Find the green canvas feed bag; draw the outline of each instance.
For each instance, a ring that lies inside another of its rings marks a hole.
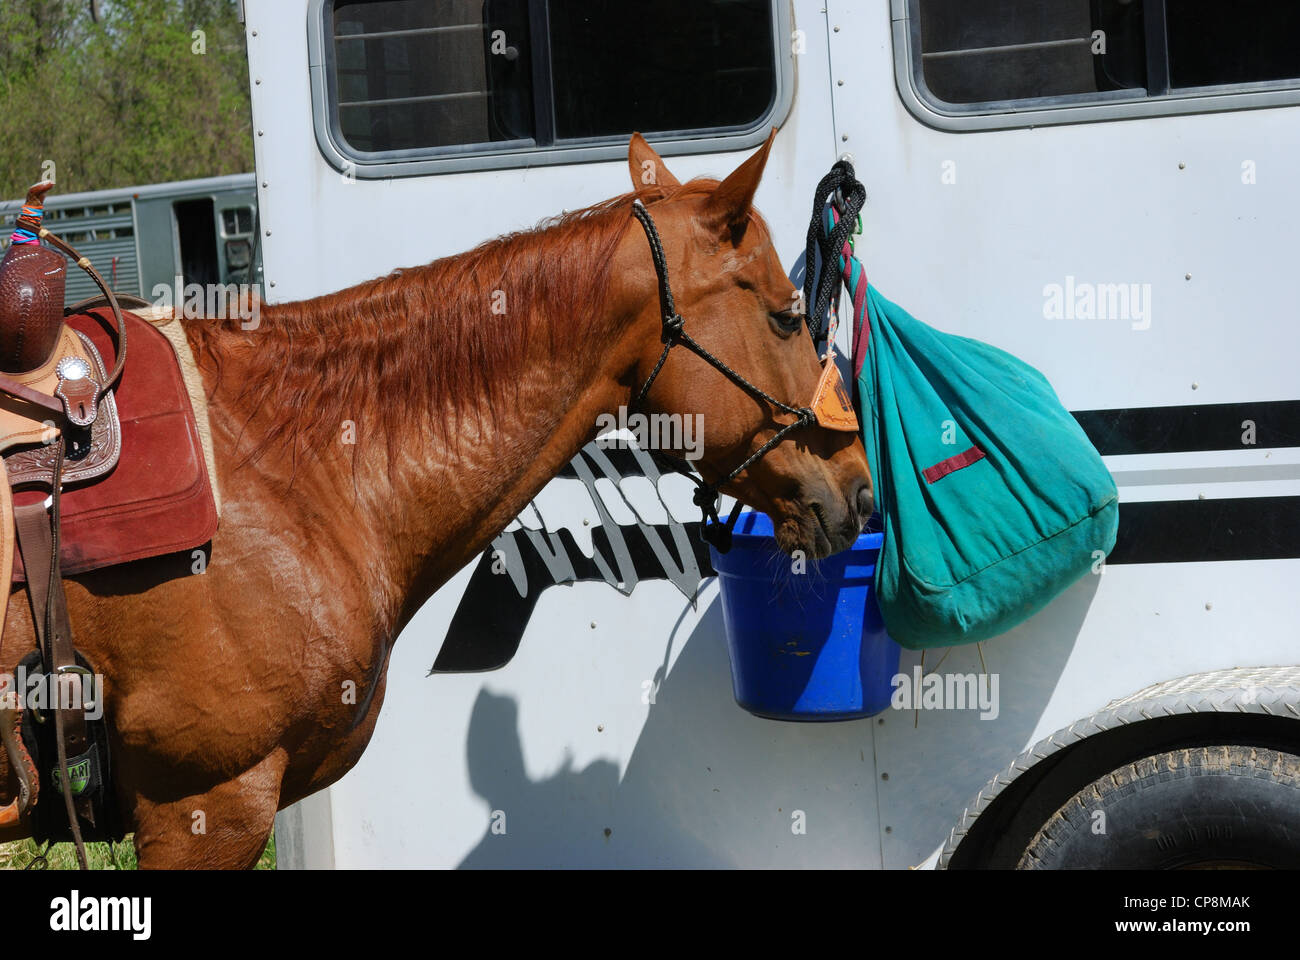
[[[1095,570],[1115,546],[1119,513],[1116,485],[1097,451],[1041,373],[1010,354],[981,341],[941,332],[919,321],[870,287],[849,235],[867,194],[844,158],[818,183],[809,226],[803,292],[811,335],[818,339],[826,318],[826,343],[834,345],[840,282],[852,298],[853,371],[864,444],[874,484],[877,513],[868,530],[884,530],[883,545],[875,568],[875,591],[889,635],[911,650],[949,646],[991,639],[1021,624],[1081,577]]]
[[[863,434],[885,536],[875,585],[887,629],[896,642],[913,649],[969,643],[1000,635],[1030,617],[1076,580],[1095,569],[1116,543],[1119,502],[1113,478],[1074,417],[1063,407],[1046,378],[1034,368],[988,343],[940,332],[920,322],[866,283],[859,264],[850,256],[844,277],[855,277],[866,293],[855,297],[857,387]]]

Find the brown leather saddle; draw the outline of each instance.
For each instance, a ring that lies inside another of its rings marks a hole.
[[[120,834],[120,822],[108,780],[107,742],[101,726],[93,726],[96,687],[90,665],[74,646],[60,570],[60,508],[64,487],[94,482],[114,469],[121,452],[121,433],[113,393],[126,359],[127,332],[116,298],[87,260],[41,225],[43,195],[53,184],[39,184],[30,191],[10,247],[0,265],[0,448],[9,482],[0,483],[0,585],[10,580],[15,536],[26,569],[37,647],[23,662],[41,677],[53,702],[41,711],[23,707],[19,690],[0,690],[0,737],[19,782],[19,796],[0,812],[0,826],[31,816],[44,783],[57,785],[66,821],[62,829],[50,819],[51,803],[42,804],[34,824],[38,839],[73,839],[83,868],[82,829]],[[63,313],[67,255],[91,275],[111,304],[116,330],[116,357],[108,368],[91,338],[65,325]],[[13,489],[39,489],[36,501],[15,507]],[[9,593],[0,593],[0,623],[2,627]],[[54,730],[52,737],[24,728],[25,724]]]
[[[44,708],[25,703],[22,690],[0,688],[0,739],[18,784],[17,798],[0,810],[0,827],[26,821],[37,840],[73,840],[83,866],[82,838],[119,839],[123,830],[112,789],[107,739],[99,710],[90,715],[90,700],[106,696],[94,679],[93,665],[74,647],[62,584],[63,577],[209,544],[216,530],[218,505],[211,448],[198,424],[207,420],[202,386],[181,325],[152,311],[148,320],[126,312],[86,259],[40,225],[40,197],[51,185],[42,183],[29,194],[13,243],[0,264],[0,451],[8,482],[0,482],[0,584],[26,585],[38,642],[17,668],[49,679],[59,700]],[[66,255],[88,272],[101,288],[103,299],[64,309]],[[0,591],[0,626],[2,630],[10,591]],[[150,308],[146,302],[124,297],[129,306]],[[193,571],[191,554],[183,554],[187,570]]]

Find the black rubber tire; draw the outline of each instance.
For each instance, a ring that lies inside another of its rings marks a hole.
[[[1163,869],[1233,867],[1300,869],[1300,755],[1241,745],[1214,745],[1176,750],[1148,757],[1122,767],[1089,784],[1061,807],[1033,837],[1018,863],[1018,869]]]

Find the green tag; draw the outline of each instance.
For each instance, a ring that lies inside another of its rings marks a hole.
[[[68,770],[71,782],[71,794],[78,797],[86,788],[89,782],[91,770],[90,764],[91,758],[87,756],[84,760],[69,764]],[[55,789],[62,792],[62,783],[61,772],[57,764],[52,771],[52,779]]]

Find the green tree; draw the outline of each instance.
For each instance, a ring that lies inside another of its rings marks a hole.
[[[53,162],[60,194],[241,172],[253,169],[247,59],[236,0],[2,0],[0,14],[0,199],[17,199]]]

